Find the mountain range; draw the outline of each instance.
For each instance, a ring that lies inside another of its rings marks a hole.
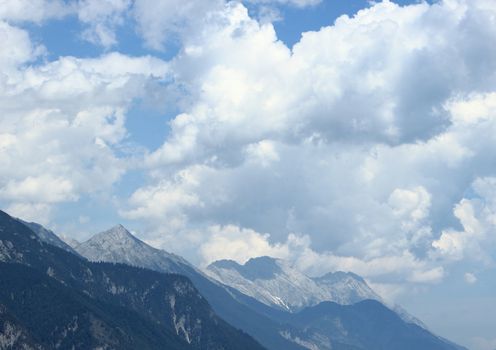
[[[288,340],[281,334],[285,329],[282,325],[263,314],[254,310],[250,305],[257,307],[263,305],[255,299],[246,296],[235,289],[228,287],[209,277],[184,259],[170,253],[152,247],[138,239],[122,226],[118,225],[104,232],[97,234],[87,241],[74,247],[77,252],[91,261],[100,262],[122,263],[149,269],[164,273],[175,273],[183,275],[189,278],[207,300],[218,315],[234,326],[248,333],[269,349],[278,349],[299,350],[304,349],[297,344]]]
[[[312,278],[305,275],[282,260],[265,256],[251,259],[242,265],[230,260],[223,260],[214,262],[207,267],[206,272],[212,277],[225,284],[237,289],[243,293],[252,297],[272,307],[291,312],[295,312],[309,306],[313,306],[324,301],[331,301],[341,304],[353,304],[368,299],[381,300],[380,296],[374,292],[360,276],[352,273],[339,272],[329,273],[319,278]]]
[[[0,348],[69,349],[165,349],[264,349],[252,337],[233,327],[216,315],[206,300],[186,277],[173,274],[166,274],[122,264],[95,263],[41,240],[32,230],[22,223],[0,211],[0,307],[3,311],[0,320],[1,339]]]
[[[392,309],[407,323],[413,323],[423,328],[427,328],[420,320],[411,315],[399,305],[390,305],[371,288],[362,277],[350,272],[331,272],[319,277],[309,277],[283,260],[264,256],[250,259],[243,266],[232,260],[222,260],[214,262],[208,266],[205,271],[208,275],[222,283],[238,290],[273,308],[286,311],[292,313],[297,312],[307,307],[314,306],[322,302],[329,301],[342,305],[349,305],[366,300],[376,300]]]
[[[296,350],[308,349],[381,350],[398,349],[453,350],[462,348],[429,332],[421,323],[412,321],[384,305],[381,299],[360,276],[346,272],[333,272],[318,278],[308,277],[281,260],[265,257],[253,258],[243,265],[224,260],[215,262],[202,271],[179,256],[149,246],[120,225],[103,232],[80,244],[66,244],[51,231],[35,223],[26,223],[0,212],[0,269],[2,290],[0,294],[0,348],[22,348],[43,349],[68,347],[122,349],[141,347],[145,349],[251,349]]]

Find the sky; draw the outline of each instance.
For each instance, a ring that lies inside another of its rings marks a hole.
[[[40,223],[67,237],[83,240],[120,222],[149,244],[181,255],[200,266],[225,258],[244,262],[251,257],[266,255],[286,259],[311,276],[344,269],[361,275],[388,300],[399,303],[439,334],[476,350],[496,350],[496,57],[496,2],[492,0],[389,1],[335,0],[67,0],[0,0],[0,207],[12,215]]]

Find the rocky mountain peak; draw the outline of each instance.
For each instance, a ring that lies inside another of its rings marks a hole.
[[[137,240],[123,225],[119,224],[108,230],[98,234],[93,237],[92,239],[100,240],[105,239],[103,240],[113,239],[118,240],[122,240],[137,241]]]
[[[97,234],[85,242],[82,243],[76,247],[77,252],[90,260],[97,261],[108,261],[115,256],[132,254],[133,255],[144,250],[143,243],[135,237],[123,226],[119,224],[103,232]]]
[[[130,265],[148,268],[154,270],[180,273],[185,266],[192,267],[187,261],[176,255],[150,246],[136,237],[131,233],[124,226],[119,224],[103,232],[97,234],[85,242],[79,244],[76,248],[79,254],[91,261],[98,261],[118,263],[125,263]]]

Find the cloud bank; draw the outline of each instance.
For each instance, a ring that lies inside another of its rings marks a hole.
[[[483,0],[453,0],[402,6],[389,1],[375,2],[352,17],[342,16],[335,23],[314,32],[307,32],[291,49],[279,40],[272,24],[255,20],[241,2],[208,1],[162,2],[130,1],[60,3],[52,1],[40,11],[22,14],[12,5],[0,12],[0,36],[10,49],[0,52],[1,77],[0,126],[0,199],[13,214],[48,222],[52,208],[79,200],[83,196],[116,196],[112,188],[131,169],[142,171],[145,179],[127,196],[119,197],[115,209],[124,218],[135,221],[144,227],[142,235],[150,242],[204,264],[223,257],[243,261],[258,254],[285,257],[305,271],[316,274],[338,269],[355,271],[380,286],[421,285],[440,282],[454,265],[466,263],[484,268],[495,264],[496,171],[493,154],[496,147],[496,45],[496,3]],[[97,58],[61,57],[51,62],[43,61],[44,51],[18,23],[25,21],[39,22],[73,14],[83,24],[82,38],[110,50],[119,44],[118,28],[128,23],[158,57],[172,40],[180,49],[170,61],[146,55],[137,57],[109,51]],[[178,114],[170,120],[162,146],[142,152],[130,150],[126,118],[133,101],[152,93],[158,83],[176,95]],[[283,1],[295,6],[316,6],[318,1]],[[466,283],[476,283],[476,276],[467,268]]]

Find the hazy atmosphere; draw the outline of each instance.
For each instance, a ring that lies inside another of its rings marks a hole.
[[[244,263],[251,258],[265,255],[283,259],[311,277],[334,271],[350,271],[362,276],[384,299],[401,305],[435,332],[472,350],[496,350],[496,0],[385,1],[339,0],[106,0],[0,0],[0,209],[25,220],[39,222],[59,235],[81,241],[120,223],[148,244],[180,255],[201,268],[221,258]]]

